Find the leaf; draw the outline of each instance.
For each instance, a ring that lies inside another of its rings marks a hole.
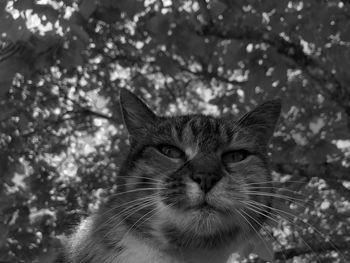
[[[158,13],[149,20],[147,24],[147,27],[152,33],[157,34],[161,36],[167,36],[167,35],[169,28],[170,23],[169,18],[169,16],[167,15],[160,14]]]
[[[253,252],[254,246],[251,242],[247,242],[249,243],[245,246],[244,247],[240,254],[244,257],[247,258],[248,258],[249,255]]]
[[[143,2],[136,0],[124,0],[122,1],[116,1],[120,4],[120,8],[123,12],[124,10],[130,18],[132,18],[143,9],[144,5],[143,6]]]
[[[22,10],[31,9],[33,7],[34,3],[34,1],[32,0],[18,0],[14,2],[13,7],[18,10]]]
[[[307,154],[306,156],[309,161],[313,163],[325,162],[327,157],[327,156],[336,155],[342,155],[342,154],[339,148],[334,144],[328,141],[324,140],[319,140],[321,141],[317,142]]]
[[[53,24],[57,21],[61,15],[59,11],[55,9],[50,5],[45,5],[35,4],[33,7],[33,12],[36,13],[37,13],[41,20],[41,23],[44,24],[50,22]],[[43,18],[44,15],[46,18],[45,20],[41,18]]]
[[[84,0],[79,7],[79,13],[86,19],[88,19],[91,15],[96,9],[96,1],[94,0]]]
[[[210,7],[210,11],[214,17],[216,17],[223,13],[223,12],[228,9],[227,8],[226,4],[219,0],[215,0],[211,2]]]
[[[3,36],[6,39],[14,43],[21,40],[21,41],[25,41],[33,34],[27,29],[26,25],[26,22],[20,17],[16,19],[14,19],[7,14],[0,18],[0,32]]]
[[[191,25],[188,21],[181,21],[181,23],[178,23],[175,28],[172,28],[172,33],[171,37],[168,36],[167,38],[169,45],[173,45],[177,50],[183,57],[187,57],[196,56],[203,60],[209,60],[208,52],[213,52],[213,50],[208,48],[209,44],[205,43],[205,38],[197,35],[194,31]]]
[[[7,32],[8,29],[12,27],[13,19],[8,13],[0,10],[0,32],[2,33]]]
[[[60,62],[62,66],[68,70],[71,70],[81,63],[82,60],[81,59],[79,52],[75,50],[71,51],[66,51],[62,57],[61,56]]]
[[[262,18],[261,20],[261,16],[260,14],[256,14],[250,13],[245,17],[244,22],[246,25],[254,27],[255,25],[260,24],[261,24]]]
[[[341,36],[340,34],[341,40],[342,40],[346,42],[350,42],[350,23],[348,20],[341,29]]]
[[[268,261],[273,261],[274,257],[274,252],[271,239],[266,239],[262,240],[262,238],[256,237],[252,244],[253,246],[252,254],[253,253],[254,253],[258,255],[260,259],[262,259]]]
[[[142,1],[134,0],[117,0],[119,1],[111,0],[104,0],[101,2],[103,6],[107,7],[111,7],[116,8],[120,10],[120,12],[123,12],[127,14],[129,18],[133,18],[135,15],[136,14],[142,10],[143,10],[144,6]]]
[[[70,42],[70,46],[69,49],[65,49],[63,54],[61,58],[60,57],[61,65],[65,67],[66,69],[71,70],[75,67],[82,64],[83,63],[82,52],[82,42],[78,40]]]
[[[2,247],[6,241],[8,236],[9,229],[7,225],[1,222],[0,223],[0,247]]]
[[[258,255],[259,258],[268,261],[273,261],[274,257],[274,252],[271,239],[265,239],[261,236],[256,235],[256,236],[252,238],[249,242],[245,244],[243,248],[241,248],[239,254],[247,259],[251,253]]]
[[[22,163],[18,162],[14,164],[14,169],[15,173],[16,173],[20,175],[25,175],[26,171],[26,166]]]
[[[178,66],[174,61],[173,59],[167,56],[160,54],[162,55],[158,55],[157,60],[157,62],[163,73],[168,74],[172,76],[176,75],[179,71],[179,67]]]
[[[12,79],[11,81],[12,75],[8,80],[0,80],[0,100],[3,100],[5,96],[11,87],[12,83]],[[1,63],[0,65],[0,72],[1,70]],[[8,75],[5,76],[8,78]]]
[[[242,49],[244,46],[241,42],[233,40],[231,40],[229,44],[226,47],[222,56],[223,58],[223,60],[227,69],[229,68],[233,68],[236,66],[240,59],[239,55],[244,53]]]
[[[350,139],[350,135],[348,127],[344,125],[345,126],[336,129],[333,133],[335,138],[337,138],[337,140],[348,140]]]
[[[11,57],[3,61],[0,62],[0,79],[2,83],[7,83],[11,80],[11,83],[14,76],[16,72],[17,73],[27,74],[29,70],[28,66],[22,59],[15,57],[13,58]],[[4,94],[4,93],[8,91],[8,87],[9,86],[5,85],[0,87],[0,93]]]
[[[87,45],[89,42],[90,38],[86,31],[81,27],[83,26],[79,26],[75,24],[74,24],[70,26],[72,33],[76,35],[81,41]]]

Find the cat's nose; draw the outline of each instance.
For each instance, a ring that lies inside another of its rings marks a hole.
[[[219,182],[222,177],[223,176],[215,173],[206,173],[200,172],[202,173],[192,173],[190,177],[190,178],[200,186],[201,190],[205,193],[209,192],[215,185],[218,181]]]

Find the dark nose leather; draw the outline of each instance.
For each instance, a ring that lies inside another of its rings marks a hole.
[[[210,155],[206,155],[202,154],[204,155],[199,155],[194,158],[191,162],[192,174],[191,172],[190,178],[200,186],[201,190],[205,193],[209,192],[222,177],[221,166],[221,161],[216,156]]]
[[[192,173],[190,177],[190,178],[200,186],[201,190],[205,193],[209,192],[222,177],[221,175],[214,173],[206,173],[200,172],[202,173]]]

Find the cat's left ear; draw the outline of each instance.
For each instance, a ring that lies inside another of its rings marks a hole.
[[[246,129],[250,131],[252,135],[257,136],[261,144],[267,144],[269,140],[272,136],[275,129],[276,124],[279,118],[281,110],[281,102],[278,98],[277,100],[273,100],[267,101],[259,106],[253,110],[249,112],[239,119],[236,123],[239,127],[237,128],[242,128]]]
[[[126,89],[120,89],[120,102],[123,119],[125,125],[129,133],[132,137],[137,138],[146,134],[149,128],[153,126],[156,120],[156,115],[136,96],[131,92]]]

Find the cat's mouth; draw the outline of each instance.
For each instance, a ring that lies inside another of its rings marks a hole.
[[[216,209],[213,205],[209,204],[206,200],[203,200],[203,201],[195,205],[193,205],[192,209],[199,210],[216,210]]]
[[[221,206],[217,206],[216,204],[213,204],[209,198],[203,198],[201,201],[195,204],[193,204],[190,206],[190,210],[194,211],[210,213],[227,214],[228,210],[228,209]]]

